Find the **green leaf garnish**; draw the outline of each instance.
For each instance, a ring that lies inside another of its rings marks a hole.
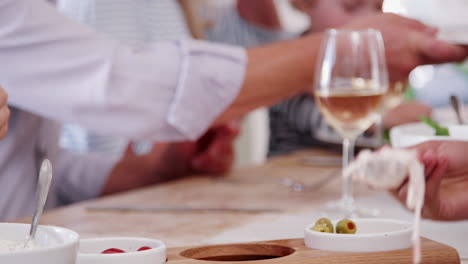
[[[421,121],[433,128],[435,131],[435,135],[438,136],[449,136],[449,132],[448,128],[440,126],[438,123],[429,117],[425,116],[423,116],[422,118],[421,116]]]

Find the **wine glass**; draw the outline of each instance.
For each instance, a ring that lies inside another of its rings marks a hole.
[[[380,32],[373,29],[358,31],[340,30],[332,29],[327,31],[319,54],[315,82],[315,95],[317,104],[326,121],[343,137],[343,157],[342,164],[345,169],[354,157],[354,149],[356,138],[371,126],[378,118],[381,113],[383,99],[388,89],[388,77],[383,40]],[[378,213],[374,211],[369,211],[356,207],[353,195],[353,188],[351,179],[343,177],[342,196],[341,200],[333,204],[332,208],[349,217],[356,217],[373,216]]]

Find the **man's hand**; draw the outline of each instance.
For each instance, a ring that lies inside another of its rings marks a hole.
[[[128,190],[196,174],[221,174],[226,172],[231,168],[234,158],[234,141],[239,133],[239,126],[238,122],[231,122],[225,125],[212,128],[197,142],[187,142],[168,144],[170,143],[155,144],[152,149],[148,154],[140,155],[135,154],[130,143],[122,158],[113,169],[102,192],[105,195]]]
[[[389,68],[390,76],[392,81],[397,81],[406,79],[411,70],[418,66],[426,64],[437,64],[441,63],[462,61],[468,54],[464,48],[455,45],[449,44],[436,38],[437,30],[418,21],[406,18],[393,14],[380,14],[356,19],[344,27],[346,29],[360,30],[361,29],[373,28],[382,32],[386,50],[387,63]]]
[[[468,156],[465,154],[468,149],[468,142],[446,141],[433,141],[421,144],[415,147],[419,154],[421,160],[425,166],[426,186],[425,204],[423,210],[423,217],[436,220],[461,220],[468,219]],[[406,198],[408,185],[406,183],[397,190],[392,193],[404,204]]]
[[[10,111],[7,104],[8,95],[7,94],[3,88],[0,88],[0,139],[4,138],[7,134],[8,130],[8,124],[10,115]]]
[[[235,140],[239,134],[240,130],[240,123],[237,121],[230,121],[228,124],[211,129],[208,133],[197,142],[197,150],[190,163],[190,169],[195,173],[216,174],[226,173],[231,167],[235,158],[234,143]]]

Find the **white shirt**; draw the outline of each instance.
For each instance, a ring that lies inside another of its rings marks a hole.
[[[139,49],[131,49],[96,33],[59,15],[55,9],[41,0],[0,0],[0,59],[4,66],[0,72],[0,82],[10,95],[10,104],[39,113],[54,119],[77,122],[99,133],[116,135],[132,139],[147,139],[157,141],[172,141],[198,138],[222,112],[230,105],[237,95],[243,82],[247,59],[245,50],[228,46],[209,44],[205,42],[185,40],[155,44]]]
[[[58,146],[58,138],[60,131],[60,124],[43,118],[31,113],[11,107],[10,129],[7,136],[0,142],[0,191],[1,195],[0,204],[0,221],[6,221],[32,215],[34,209],[35,191],[39,166],[44,157],[50,158],[53,169],[53,179],[46,207],[51,208],[70,203],[94,198],[98,196],[107,180],[109,174],[117,160],[109,156],[93,154],[80,155],[65,151]]]
[[[191,38],[190,32],[185,19],[183,11],[177,0],[60,0],[57,1],[59,10],[68,17],[90,27],[95,30],[134,48],[139,48],[155,42]],[[65,124],[61,141],[63,147],[80,153],[97,152],[119,156],[127,148],[128,140],[107,135],[102,135],[88,131],[75,124]],[[152,144],[144,142],[138,142],[133,146],[137,153],[151,150]]]

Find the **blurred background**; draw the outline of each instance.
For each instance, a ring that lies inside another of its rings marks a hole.
[[[259,109],[245,118],[243,122],[241,135],[236,143],[236,166],[241,166],[261,164],[267,157],[269,137],[269,128],[268,113],[267,109]],[[191,9],[195,15],[191,24],[200,27],[195,30],[201,34],[208,28],[224,13],[233,8],[235,0],[190,0]],[[410,82],[416,93],[420,90],[429,86],[439,86],[444,84],[449,79],[453,86],[463,86],[468,82],[466,78],[454,74],[451,68],[441,68],[437,70],[432,66],[423,66],[414,71],[410,77]],[[396,13],[409,16],[411,10],[411,16],[429,22],[434,18],[428,18],[424,15],[430,12],[432,8],[437,8],[436,3],[439,1],[427,0],[385,0],[384,5],[384,11]],[[309,27],[309,19],[303,14],[297,11],[293,8],[288,0],[275,0],[282,25],[285,30],[292,33],[301,33]],[[428,101],[434,101],[433,98],[424,98]],[[423,97],[424,93],[419,92],[419,96]],[[436,97],[440,95],[432,95]],[[419,7],[424,6],[424,9]]]

